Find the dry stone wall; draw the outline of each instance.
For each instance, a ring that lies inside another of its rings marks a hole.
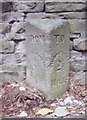
[[[24,24],[30,20],[28,19],[44,19],[48,18],[50,19],[54,19],[59,18],[57,19],[62,19],[69,22],[70,26],[70,73],[73,73],[72,79],[83,81],[85,77],[84,78],[86,71],[87,73],[86,63],[87,49],[86,47],[87,39],[85,35],[85,19],[87,19],[87,16],[85,16],[85,11],[87,11],[87,9],[85,6],[85,4],[86,0],[1,0],[0,3],[0,80],[15,81],[22,80],[26,78],[26,53],[25,44],[26,40],[25,33]]]

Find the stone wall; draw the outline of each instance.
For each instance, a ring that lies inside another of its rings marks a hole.
[[[26,79],[26,58],[25,41],[26,41],[25,37],[25,33],[24,24],[30,20],[28,19],[44,19],[46,18],[53,19],[57,18],[62,19],[66,21],[69,21],[70,25],[70,73],[73,73],[72,79],[78,80],[82,80],[82,82],[85,78],[85,74],[87,71],[87,69],[85,63],[85,57],[87,54],[87,49],[85,45],[87,42],[87,40],[85,36],[85,20],[87,17],[86,15],[85,17],[85,12],[87,9],[85,6],[85,4],[86,0],[1,0],[0,3],[0,29],[0,80],[11,81],[17,81]]]

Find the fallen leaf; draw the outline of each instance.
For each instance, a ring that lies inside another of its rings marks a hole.
[[[43,108],[41,109],[35,114],[40,115],[46,115],[54,112],[53,111],[53,110],[47,108]]]
[[[66,107],[60,107],[58,106],[55,110],[55,112],[51,115],[58,117],[60,117],[68,115],[69,113],[66,109]]]
[[[21,91],[25,91],[26,89],[23,87],[19,87],[20,92]]]
[[[15,87],[19,87],[19,85],[18,84],[12,83],[11,86]]]
[[[77,100],[73,100],[73,103],[77,105],[79,105],[79,101]]]
[[[68,97],[64,100],[65,106],[67,104],[71,104],[72,106],[73,103],[71,98],[69,97]]]
[[[56,106],[56,103],[52,103],[51,106],[54,107]]]
[[[79,93],[83,96],[86,96],[87,94],[87,90],[85,90]]]
[[[27,117],[29,115],[24,111],[23,110],[20,114],[20,115],[17,116],[19,117]]]
[[[0,95],[0,99],[2,97],[1,93]]]

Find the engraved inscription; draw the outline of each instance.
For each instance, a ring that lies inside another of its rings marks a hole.
[[[44,35],[38,34],[40,35],[29,35],[29,38],[31,38],[31,42],[34,43],[40,42],[44,43],[46,40]],[[57,43],[62,42],[63,44],[64,40],[64,35],[60,35],[56,34],[55,36],[54,34],[54,38],[57,40],[56,44],[59,44]]]
[[[44,43],[45,41],[45,36],[40,34],[41,35],[29,35],[29,36],[31,39],[31,41],[29,42],[34,43],[38,43],[39,42]]]
[[[52,86],[55,86],[59,84],[64,84],[62,83],[68,82],[68,77],[66,76],[61,79],[62,80],[56,79],[52,80],[51,83]]]
[[[57,41],[57,44],[60,42],[64,43],[64,35],[57,35],[59,34],[55,35],[54,36]]]
[[[64,63],[63,63],[61,55],[63,55],[62,51],[57,52],[54,56],[53,56],[51,61],[49,65],[47,66],[49,67],[53,67],[56,63],[56,69],[57,71],[64,68]]]

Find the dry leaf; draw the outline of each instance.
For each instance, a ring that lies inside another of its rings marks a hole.
[[[15,87],[19,87],[19,85],[18,84],[12,83],[11,86]]]
[[[72,105],[73,103],[71,98],[69,97],[67,97],[64,101],[65,105],[70,104]]]
[[[23,87],[19,87],[20,92],[21,91],[25,91],[27,89]]]
[[[86,96],[87,92],[87,90],[85,90],[79,93],[83,96]]]
[[[68,115],[69,113],[66,109],[66,107],[60,107],[58,106],[55,110],[55,112],[51,115],[55,116],[60,117]]]
[[[39,110],[36,114],[41,115],[46,115],[54,112],[53,111],[53,110],[47,108],[43,108]]]
[[[0,99],[2,96],[2,94],[0,94]]]
[[[20,115],[17,116],[19,117],[27,117],[29,115],[24,111],[23,110],[20,114]]]

